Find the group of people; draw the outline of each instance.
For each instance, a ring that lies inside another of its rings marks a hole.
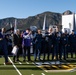
[[[47,32],[46,30],[44,34],[39,28],[36,32],[30,30],[29,28],[24,31],[20,32],[19,28],[18,30],[17,28],[16,33],[12,32],[11,34],[12,40],[11,38],[12,42],[12,49],[15,45],[18,49],[17,55],[13,55],[13,62],[20,61],[19,59],[20,53],[22,50],[23,58],[24,63],[26,60],[26,55],[28,59],[28,61],[31,61],[31,55],[30,51],[31,45],[33,50],[34,61],[39,60],[39,61],[42,60],[45,61],[46,55],[47,53],[47,60],[66,60],[67,57],[68,59],[68,53],[72,54],[71,55],[71,58],[73,58],[73,55],[74,53],[76,58],[76,34],[75,34],[73,29],[70,35],[66,30],[64,33],[56,31],[53,32],[52,28],[50,28]],[[1,32],[0,30],[0,48],[2,48],[4,55],[5,58],[5,62],[8,62],[8,49],[7,51],[8,47],[7,49],[8,45],[7,47],[8,43],[7,45],[8,40],[7,39],[3,34],[2,31],[3,33],[3,29]],[[43,58],[41,59],[41,55],[43,55]],[[50,59],[50,55],[52,55],[52,56]]]
[[[20,38],[21,40],[18,39],[19,37],[17,39],[15,38],[14,39],[14,44],[16,41],[18,48],[19,46],[20,51],[19,49],[20,52],[22,46],[23,57],[23,61],[27,60],[26,59],[26,55],[28,57],[28,61],[32,60],[31,59],[31,57],[30,53],[31,55],[30,50],[32,44],[33,48],[34,56],[34,61],[38,60],[37,59],[37,57],[40,62],[41,58],[40,60],[41,54],[43,54],[43,61],[45,61],[46,53],[47,55],[47,60],[51,60],[50,59],[54,60],[54,59],[58,60],[62,60],[63,58],[65,61],[68,56],[69,51],[71,55],[71,58],[73,58],[73,56],[74,52],[76,57],[76,48],[75,50],[76,44],[75,45],[76,39],[76,35],[73,30],[71,34],[66,33],[68,32],[66,30],[65,33],[57,32],[55,31],[54,33],[51,27],[47,32],[43,33],[42,32],[39,28],[37,31],[38,32],[33,32],[29,29],[25,29],[27,30],[22,33]],[[16,37],[14,36],[18,34],[16,32],[13,37]],[[52,58],[50,58],[50,53],[52,56]],[[18,56],[19,58],[19,53]],[[18,40],[18,44],[17,42]],[[20,43],[20,47],[19,45]],[[27,55],[26,53],[27,51]]]

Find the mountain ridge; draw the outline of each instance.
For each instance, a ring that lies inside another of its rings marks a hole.
[[[11,27],[11,23],[14,27],[15,23],[15,19],[17,19],[17,25],[18,29],[20,29],[24,30],[29,27],[32,26],[38,26],[36,27],[42,29],[43,25],[44,17],[46,13],[46,22],[47,26],[54,25],[61,25],[61,16],[64,15],[72,14],[73,13],[69,10],[68,10],[62,13],[57,13],[59,12],[55,13],[57,12],[52,12],[48,11],[38,14],[34,16],[30,16],[26,18],[20,18],[10,17],[2,19],[0,19],[0,28],[6,27],[4,28],[9,29]]]

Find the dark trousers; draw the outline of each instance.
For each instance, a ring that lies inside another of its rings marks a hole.
[[[36,48],[36,44],[33,44],[33,55],[34,53],[34,52]]]
[[[58,59],[58,55],[59,45],[57,43],[55,46],[54,44],[54,49],[52,53],[52,60],[53,60],[55,56],[57,61]]]
[[[66,56],[68,59],[68,54],[70,50],[70,46],[67,46],[66,49]]]
[[[4,55],[5,61],[6,64],[8,61],[8,54],[7,45],[5,40],[1,40],[3,41],[0,41],[0,48],[2,51]]]
[[[24,46],[23,53],[24,61],[26,59],[26,55],[28,57],[28,61],[32,60],[30,58],[30,46]],[[27,55],[26,53],[27,51]]]
[[[43,45],[42,43],[42,48],[43,56],[43,60],[45,60],[45,58],[46,54],[48,50],[47,46],[48,47],[46,43],[44,43]]]
[[[41,45],[40,44],[36,44],[36,48],[34,52],[34,60],[36,60],[37,59],[37,55],[38,55],[38,60],[40,60],[41,50]]]
[[[76,56],[76,44],[71,44],[71,51],[70,49],[71,54],[71,58],[73,58],[73,53],[75,53],[75,58]]]
[[[63,55],[64,59],[65,61],[67,56],[66,54],[67,46],[63,45],[61,48],[60,54],[60,58],[61,60]]]
[[[47,60],[50,60],[50,52],[51,54],[53,47],[52,49],[52,45],[48,45],[48,49],[47,53],[48,55],[47,56]]]

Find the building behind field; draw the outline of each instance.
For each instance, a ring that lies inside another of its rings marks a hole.
[[[76,33],[76,14],[74,13],[70,15],[62,15],[62,31],[65,32],[67,30],[69,34],[73,29]]]

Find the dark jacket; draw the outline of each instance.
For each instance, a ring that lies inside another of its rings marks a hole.
[[[64,46],[68,44],[68,39],[65,35],[65,37],[61,37],[61,45],[65,45]]]
[[[54,37],[53,44],[55,45],[59,45],[60,43],[60,39],[62,38],[58,37]]]
[[[76,34],[72,35],[72,33],[69,37],[70,44],[73,44],[71,45],[76,44]]]
[[[13,39],[14,45],[15,45],[19,46],[20,44],[20,35],[15,34],[13,35]]]
[[[49,35],[50,34],[47,35],[48,39],[48,45],[50,46],[54,44],[54,35],[53,34]]]
[[[37,44],[41,44],[42,40],[42,34],[37,34],[35,38],[35,43]]]

